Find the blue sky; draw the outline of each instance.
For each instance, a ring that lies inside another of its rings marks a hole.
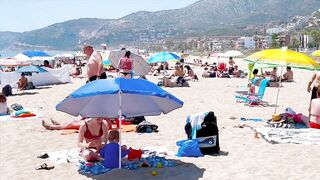
[[[167,9],[175,9],[185,7],[199,0],[1,0],[0,11],[0,31],[10,31],[21,32],[41,28],[56,23],[68,20],[88,17],[103,18],[119,18],[134,12],[143,10],[150,11],[157,11]]]

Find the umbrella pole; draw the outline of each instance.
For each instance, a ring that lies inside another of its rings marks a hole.
[[[121,158],[122,160],[121,155],[121,127],[122,121],[121,123],[122,115],[122,105],[121,100],[122,102],[121,97],[121,93],[119,89],[119,120],[118,118],[119,122],[119,169],[121,169]]]
[[[276,114],[277,111],[278,101],[280,91],[282,76],[283,70],[283,66],[281,66],[281,75],[280,76],[278,90],[277,91],[276,102],[274,114]]]

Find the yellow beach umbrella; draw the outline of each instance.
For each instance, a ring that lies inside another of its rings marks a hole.
[[[257,52],[245,58],[246,62],[247,61],[258,63],[273,64],[281,66],[289,66],[295,68],[305,69],[312,70],[320,70],[320,65],[315,61],[309,57],[301,53],[283,48],[281,49],[270,49]]]
[[[314,51],[312,54],[312,56],[320,57],[320,50],[316,50],[318,51]]]
[[[281,73],[282,75],[284,65],[285,66],[289,66],[295,68],[311,70],[320,70],[320,65],[315,61],[309,57],[301,53],[295,51],[289,50],[285,47],[280,49],[270,49],[257,52],[245,58],[246,61],[257,63],[266,64],[278,65],[281,66]],[[275,113],[277,112],[277,106],[281,83],[281,79],[280,77],[279,84],[276,100]]]

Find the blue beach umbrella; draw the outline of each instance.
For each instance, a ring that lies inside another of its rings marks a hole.
[[[64,112],[74,116],[91,117],[102,117],[117,118],[121,119],[122,116],[128,117],[147,116],[154,116],[163,113],[165,114],[183,106],[183,102],[168,92],[159,87],[155,84],[149,81],[142,79],[133,79],[118,78],[112,79],[97,80],[89,83],[81,87],[72,93],[56,106],[56,110]],[[120,154],[121,148],[119,148],[119,162],[121,162],[121,156]],[[121,129],[121,123],[119,123],[119,129]],[[121,163],[119,163],[119,168],[121,168]],[[121,135],[120,137],[120,146],[121,144]]]
[[[36,66],[22,66],[24,67],[20,67],[17,71],[19,73],[34,73],[32,72],[38,73],[47,72],[46,70],[40,67]]]
[[[154,63],[165,62],[169,61],[180,60],[180,56],[177,55],[173,53],[166,52],[162,52],[157,54],[156,54],[151,57],[146,61],[149,63]]]

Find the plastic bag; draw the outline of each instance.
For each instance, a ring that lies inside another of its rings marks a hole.
[[[190,140],[185,140],[179,141],[176,143],[179,148],[177,153],[176,156],[181,157],[202,157],[203,155],[200,150],[199,144],[198,140],[194,139]]]

